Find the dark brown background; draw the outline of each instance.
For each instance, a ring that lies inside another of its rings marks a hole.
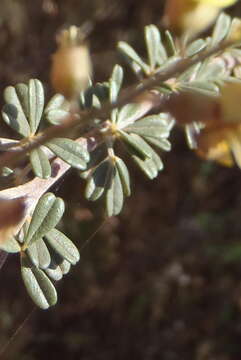
[[[120,360],[124,359],[153,360],[240,360],[241,356],[241,173],[238,168],[229,169],[200,160],[187,148],[182,130],[175,130],[172,135],[173,151],[163,155],[165,169],[155,181],[146,180],[131,163],[133,196],[128,200],[121,215],[108,221],[81,252],[81,262],[58,284],[59,304],[49,311],[32,310],[33,306],[26,293],[20,277],[18,256],[9,257],[0,274],[0,351],[9,340],[14,332],[29,314],[29,318],[9,344],[2,358],[23,360],[44,359]],[[67,24],[81,25],[86,20],[92,20],[95,26],[89,40],[94,63],[95,79],[99,81],[104,80],[109,76],[113,64],[119,60],[114,47],[118,40],[126,40],[135,45],[136,49],[143,51],[143,26],[150,23],[160,24],[163,5],[162,0],[67,0],[52,1],[30,0],[0,0],[0,88],[36,77],[43,81],[48,95],[52,94],[49,79],[50,56],[55,49],[55,32]],[[80,247],[103,221],[103,203],[91,204],[83,199],[83,184],[73,172],[52,189],[66,200],[67,206],[63,229]],[[231,11],[241,15],[241,7],[239,2]],[[127,81],[132,82],[130,73]]]

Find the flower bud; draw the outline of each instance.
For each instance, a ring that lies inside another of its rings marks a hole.
[[[19,228],[26,213],[27,204],[26,203],[26,197],[18,197],[20,198],[10,199],[0,199],[0,244],[2,243],[10,237],[16,234],[17,231],[19,231]]]
[[[77,97],[79,92],[83,90],[87,87],[92,74],[92,68],[88,45],[85,43],[83,34],[80,29],[72,25],[68,30],[63,30],[57,38],[58,48],[52,57],[52,66],[50,76],[52,85],[56,92],[63,94],[67,98],[71,100]]]
[[[192,37],[203,31],[214,22],[221,10],[234,4],[238,0],[167,0],[166,5],[164,16],[164,21],[166,26],[171,30],[177,33],[178,35],[183,34],[187,34]]]

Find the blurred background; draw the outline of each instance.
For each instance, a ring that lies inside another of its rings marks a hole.
[[[35,309],[25,290],[19,274],[19,258],[10,255],[0,274],[1,287],[0,296],[0,350],[10,341],[2,358],[17,360],[51,359],[116,360],[121,359],[156,360],[240,360],[241,355],[241,171],[237,168],[228,169],[213,163],[203,161],[187,148],[182,129],[174,129],[171,139],[174,149],[169,153],[163,155],[165,170],[153,181],[146,180],[130,162],[133,196],[127,200],[123,211],[119,217],[109,219],[104,224],[103,203],[88,203],[83,196],[84,183],[72,171],[51,190],[66,200],[67,209],[62,226],[63,231],[81,248],[94,232],[102,225],[93,238],[81,249],[81,261],[58,285],[59,301],[57,306],[47,312]],[[144,51],[143,26],[152,23],[160,25],[164,2],[159,0],[33,0],[1,0],[0,17],[0,92],[6,87],[36,77],[43,80],[48,97],[53,94],[49,80],[51,55],[56,49],[55,36],[57,31],[68,25],[81,25],[87,20],[92,21],[94,26],[89,38],[90,49],[93,60],[95,81],[107,80],[114,64],[121,61],[115,50],[117,40],[129,41],[140,53]],[[237,16],[241,16],[240,0],[229,12]],[[133,81],[131,73],[127,70],[127,84]],[[11,338],[14,332],[22,324],[17,335]]]

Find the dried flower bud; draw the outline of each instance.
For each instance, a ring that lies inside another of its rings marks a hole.
[[[241,40],[241,20],[238,18],[234,18],[232,22],[231,28],[230,31],[228,38],[228,40],[232,41],[233,42],[240,42]]]
[[[216,161],[227,166],[232,166],[236,163],[241,169],[241,107],[240,103],[241,93],[241,83],[237,82],[228,82],[221,88],[219,97],[211,97],[203,95],[186,92],[181,93],[171,97],[168,106],[169,111],[175,118],[177,123],[189,126],[193,121],[203,124],[203,128],[194,134],[197,153],[203,158]]]
[[[26,212],[26,198],[24,197],[18,197],[20,198],[12,199],[0,199],[0,243],[4,242],[7,239],[11,236],[12,236],[18,231]]]
[[[167,0],[164,16],[164,21],[166,26],[180,35],[184,33],[193,36],[203,31],[214,22],[216,18],[222,9],[229,6],[233,5],[237,0]]]
[[[71,26],[68,30],[63,30],[57,38],[58,45],[58,49],[52,57],[52,66],[50,76],[52,85],[56,92],[63,94],[67,99],[73,99],[77,96],[79,92],[87,87],[92,74],[92,66],[88,46],[84,40],[84,36],[81,30],[75,26]]]
[[[194,121],[200,123],[210,124],[214,122],[217,123],[220,119],[220,106],[217,97],[202,94],[195,92],[184,91],[172,94],[166,103],[166,107],[167,109],[175,119],[177,123],[182,125],[189,124],[193,123]]]

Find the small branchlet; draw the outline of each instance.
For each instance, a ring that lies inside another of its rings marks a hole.
[[[81,178],[85,180],[85,195],[88,200],[95,201],[102,198],[105,202],[105,211],[107,216],[119,215],[123,207],[125,198],[131,195],[131,178],[128,168],[129,160],[134,161],[140,171],[150,179],[155,178],[163,168],[163,151],[171,151],[169,136],[174,125],[184,126],[189,146],[207,157],[224,163],[228,156],[227,151],[233,154],[237,163],[241,168],[240,151],[240,110],[239,103],[234,110],[232,99],[227,96],[227,91],[239,93],[241,88],[239,67],[241,58],[240,41],[240,23],[221,13],[210,37],[183,44],[175,40],[167,30],[162,37],[156,25],[145,26],[146,58],[139,56],[131,46],[124,42],[118,43],[118,49],[136,75],[139,82],[132,86],[123,90],[124,70],[120,65],[115,65],[108,81],[94,84],[89,80],[87,88],[79,83],[83,81],[79,77],[74,87],[75,102],[69,101],[61,94],[56,94],[46,105],[42,82],[36,79],[31,79],[28,84],[20,84],[6,88],[4,92],[5,105],[2,110],[2,118],[17,134],[17,139],[0,139],[0,149],[3,153],[0,157],[0,166],[3,177],[14,176],[19,159],[25,158],[24,177],[28,179],[25,183],[0,191],[0,197],[9,204],[24,200],[24,208],[17,217],[11,216],[7,234],[0,218],[0,227],[1,235],[0,248],[7,253],[20,253],[22,278],[30,296],[39,307],[45,309],[57,302],[57,295],[53,282],[61,279],[79,259],[79,252],[73,243],[62,233],[56,227],[64,212],[64,201],[47,192],[49,188],[72,168],[77,170]],[[78,33],[77,28],[73,28],[62,34],[60,50],[75,46]],[[217,149],[222,149],[222,155],[218,157],[211,156],[209,149],[213,155]],[[63,87],[64,80],[58,90],[72,99]],[[121,146],[126,152],[125,159],[119,150]],[[54,78],[60,72],[55,69],[52,74]],[[4,261],[0,251],[0,268]],[[205,98],[205,107],[198,107],[202,102]],[[81,73],[79,64],[73,63]],[[225,141],[225,146],[219,146]]]

